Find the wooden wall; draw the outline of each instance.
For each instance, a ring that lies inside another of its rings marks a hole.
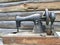
[[[32,3],[28,2],[30,3],[26,2],[28,3],[24,2],[26,3],[22,2],[15,2],[17,3],[13,2],[8,2],[10,3],[4,3],[0,4],[0,29],[2,30],[7,29],[5,30],[12,29],[12,30],[16,29],[16,25],[15,18],[17,15],[22,16],[30,15],[35,13],[39,13],[43,14],[45,9],[46,8],[47,8],[51,11],[53,11],[56,15],[56,20],[54,21],[59,21],[54,23],[54,28],[55,26],[56,30],[60,30],[60,21],[59,23],[60,19],[60,2],[41,2],[37,3],[37,2]],[[30,27],[34,25],[31,25],[29,24],[31,24],[33,23],[29,23],[27,24],[26,22],[27,26],[29,26],[29,25],[31,26]],[[24,23],[25,22],[21,23],[26,26]],[[13,0],[15,1],[17,0]],[[23,3],[25,4],[22,4]],[[22,27],[23,27],[23,26],[22,25]]]

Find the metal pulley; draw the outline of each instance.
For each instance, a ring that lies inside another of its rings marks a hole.
[[[48,9],[45,9],[45,13],[46,25],[49,25],[49,13]]]
[[[46,24],[47,25],[49,25],[49,22],[51,22],[51,26],[55,20],[55,16],[56,17],[54,12],[49,12],[48,9],[45,9],[45,15],[44,13]]]
[[[46,27],[46,33],[49,35],[53,34],[52,33],[52,26],[55,20],[55,13],[53,12],[49,12],[48,9],[45,9],[45,15]],[[49,23],[49,22],[51,22],[50,26]]]

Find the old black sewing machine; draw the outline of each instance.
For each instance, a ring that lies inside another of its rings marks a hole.
[[[17,32],[19,32],[19,28],[21,26],[21,23],[22,21],[31,21],[34,22],[34,28],[33,28],[33,31],[32,31],[33,33],[43,33],[43,32],[46,32],[48,35],[51,35],[54,32],[52,31],[54,27],[53,27],[53,24],[55,20],[55,15],[54,12],[49,12],[48,9],[45,9],[45,13],[42,15],[41,14],[33,14],[28,16],[22,17],[21,16],[16,16],[16,27],[17,27]],[[45,22],[45,25],[43,27],[43,23],[42,22]],[[44,29],[46,30],[44,31]],[[44,27],[45,26],[45,28]],[[27,22],[28,23],[28,22]],[[44,28],[44,29],[43,28]]]

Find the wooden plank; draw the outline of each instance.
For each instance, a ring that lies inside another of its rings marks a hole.
[[[20,0],[0,0],[0,2],[11,2],[18,1],[22,1]]]
[[[60,21],[59,17],[60,19],[60,14],[59,14],[57,15],[56,16],[55,22],[56,21]]]
[[[16,2],[9,2],[9,3],[7,3],[5,2],[5,3],[0,3],[0,5],[2,7],[14,6],[14,5],[24,4],[24,3],[28,3],[28,2],[59,2],[59,0],[36,0],[36,1],[35,0],[16,0]],[[12,0],[13,1],[13,0]],[[15,1],[15,0],[14,1]]]
[[[10,29],[4,28],[0,28],[0,34],[6,34],[10,33],[17,32],[17,29]]]
[[[25,1],[21,0],[23,1],[20,0],[15,2],[11,2],[5,3],[7,2],[3,3],[0,3],[0,6],[3,7],[7,7],[17,5],[24,3],[31,2],[29,1]]]
[[[10,32],[10,34],[14,32],[17,32],[17,29],[10,29],[4,28],[0,28],[0,34],[9,34]],[[18,30],[21,32],[31,32],[33,30],[28,29],[30,30]]]
[[[10,12],[4,13],[6,12],[0,13],[0,16],[18,16],[16,15],[21,16],[28,16],[29,15],[38,13],[41,14],[45,13],[45,11],[34,11],[30,12],[31,11],[27,12]],[[48,12],[53,12],[57,15],[60,15],[60,11],[56,10],[54,11],[50,11]]]
[[[0,13],[0,21],[5,21],[3,20],[8,21],[10,20],[11,21],[17,20],[14,18],[17,16],[24,16],[34,14],[34,11],[33,13],[31,12],[12,12],[10,13]]]
[[[17,19],[14,17],[19,16],[27,16],[33,14],[35,14],[34,10],[33,12],[14,12],[4,13],[0,13],[0,21],[15,21]],[[60,21],[60,18],[59,20],[60,16],[60,11],[55,11],[57,12],[53,11],[48,11],[50,12],[54,12],[56,16],[56,20],[54,21]],[[44,11],[36,11],[36,13],[41,13],[39,14],[43,15]]]
[[[0,16],[0,21],[15,21],[16,20],[16,16]],[[55,21],[60,21],[60,15],[57,15]]]
[[[38,45],[36,44],[41,45],[60,45],[60,38],[54,37],[13,37],[9,36],[11,37],[7,36],[9,37],[6,36],[4,38],[3,36],[3,40],[4,44],[29,44],[34,45],[32,44]],[[12,40],[13,40],[13,41],[12,42]],[[47,41],[48,41],[48,42],[47,43]]]
[[[43,3],[28,3],[15,6],[11,6],[2,8],[0,8],[0,12],[5,12],[18,11],[28,11],[41,10],[45,10],[45,8],[48,8],[50,10],[60,10],[60,5],[59,7],[60,3],[60,2],[47,2],[49,3],[45,2]],[[33,7],[33,5],[34,5],[34,6]]]
[[[14,21],[0,21],[0,28],[7,28],[12,29],[16,29],[16,22]],[[22,22],[21,25],[22,28],[29,28],[33,27],[34,23],[33,25],[33,22],[27,22],[29,23],[25,22]]]
[[[35,0],[37,1],[33,0],[17,0],[16,2],[12,2],[6,3],[7,2],[3,3],[0,3],[1,8],[2,7],[5,7],[17,5],[30,2],[59,2],[59,0]],[[14,1],[15,1],[16,0],[14,0]]]
[[[5,28],[6,29],[8,28],[8,29],[16,29],[16,22],[15,21],[0,21],[0,28]],[[22,29],[30,29],[33,28],[34,24],[33,22],[28,22],[28,21],[27,22],[23,22],[21,23],[21,27]],[[54,30],[60,30],[60,22],[54,22]],[[43,24],[45,24],[44,22]],[[28,22],[28,23],[27,22]]]

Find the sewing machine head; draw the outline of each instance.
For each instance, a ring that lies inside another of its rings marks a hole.
[[[21,26],[21,22],[24,21],[30,21],[34,22],[34,26],[33,31],[35,33],[42,33],[43,31],[43,25],[42,21],[45,21],[46,23],[46,30],[47,34],[51,34],[53,22],[55,21],[55,16],[54,12],[49,12],[48,9],[45,9],[45,11],[44,15],[38,14],[33,14],[29,16],[24,17],[16,16],[16,22],[17,32],[19,32],[19,27]],[[50,26],[49,23],[49,22],[51,22]]]

